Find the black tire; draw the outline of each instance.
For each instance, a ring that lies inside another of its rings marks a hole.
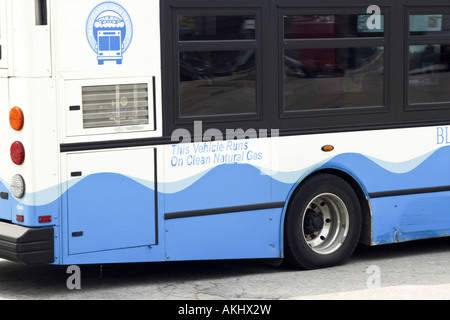
[[[357,196],[354,190],[346,181],[335,175],[322,173],[311,177],[302,183],[293,196],[287,210],[285,222],[285,259],[292,266],[304,269],[315,269],[329,267],[341,264],[347,260],[353,253],[359,241],[362,222],[361,207]]]

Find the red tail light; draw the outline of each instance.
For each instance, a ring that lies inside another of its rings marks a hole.
[[[23,164],[25,159],[25,151],[24,147],[22,143],[15,141],[11,146],[10,152],[11,158],[14,164],[19,165]]]
[[[40,216],[39,219],[39,223],[48,223],[52,222],[52,217],[50,216]]]

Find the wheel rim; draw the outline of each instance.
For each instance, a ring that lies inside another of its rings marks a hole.
[[[330,254],[336,252],[342,245],[348,235],[349,225],[349,215],[347,207],[341,199],[336,195],[327,193],[319,195],[312,200],[307,207],[303,215],[303,221],[302,230],[304,239],[310,248],[315,252],[322,255]]]

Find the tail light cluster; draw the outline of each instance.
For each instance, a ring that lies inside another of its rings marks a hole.
[[[11,144],[10,150],[10,154],[12,162],[18,166],[23,164],[25,160],[25,148],[21,141],[16,141]],[[9,116],[9,120],[11,128],[16,131],[22,131],[24,124],[24,115],[22,111],[19,107],[15,107],[11,109]],[[11,192],[13,196],[20,199],[25,195],[25,181],[21,175],[14,175],[11,180]]]
[[[25,151],[24,147],[22,143],[18,141],[15,141],[11,146],[10,151],[11,159],[15,165],[21,165],[24,163],[25,157]]]
[[[11,183],[10,190],[12,194],[15,198],[20,199],[24,197],[26,188],[25,181],[22,175],[16,173],[11,179]],[[16,141],[11,144],[10,151],[10,156],[13,163],[18,166],[24,164],[25,160],[25,147],[21,141]],[[20,107],[15,107],[10,110],[9,119],[11,128],[17,132],[22,130],[24,126],[24,115]],[[41,223],[52,223],[52,215],[47,216],[39,216],[38,220],[40,224]],[[25,221],[25,216],[22,214],[17,214],[16,217],[17,222],[24,223]]]
[[[9,118],[10,124],[13,129],[17,131],[18,131],[22,130],[24,123],[24,116],[22,111],[19,107],[15,107],[10,111]]]

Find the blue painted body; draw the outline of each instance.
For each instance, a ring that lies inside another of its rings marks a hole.
[[[216,167],[189,186],[177,192],[165,194],[165,209],[166,213],[228,207],[266,203],[272,202],[271,197],[271,187],[273,180],[270,176],[262,174],[260,170],[248,164],[224,164]],[[171,188],[177,188],[172,185]],[[184,183],[181,180],[180,184]]]
[[[38,221],[38,216],[52,214],[53,220],[48,225],[55,226],[57,264],[77,264],[219,259],[260,258],[275,258],[283,256],[283,222],[286,208],[261,210],[166,220],[165,215],[169,213],[288,201],[290,196],[302,179],[311,173],[324,169],[341,170],[353,176],[367,196],[375,192],[446,186],[450,180],[450,171],[446,170],[446,161],[450,156],[450,147],[445,147],[425,156],[402,163],[389,163],[350,153],[339,155],[315,166],[296,172],[278,174],[266,175],[252,165],[234,164],[222,165],[191,179],[166,184],[159,182],[157,190],[154,183],[112,173],[95,174],[72,182],[59,198],[39,206],[37,199],[47,198],[63,185],[28,196],[26,205],[14,199],[0,201],[0,219],[13,221],[18,205],[26,219],[22,225],[32,227],[42,226]],[[372,244],[381,244],[450,235],[450,192],[431,193],[369,199],[372,212]],[[5,184],[0,182],[0,191],[8,192]],[[72,236],[82,231],[84,236]]]
[[[155,200],[155,191],[148,188],[129,178],[113,173],[91,175],[82,180],[67,191],[67,199],[69,250],[69,255],[135,247],[149,246],[157,244],[156,233]],[[71,235],[77,232],[83,232],[83,236],[77,237]]]
[[[5,184],[1,179],[0,181],[0,193],[8,193],[8,199],[1,199],[0,204],[0,219],[3,220],[10,221],[12,220],[11,215],[12,210],[11,209],[11,198],[9,195],[9,191]]]
[[[230,259],[275,258],[279,258],[281,245],[280,230],[282,209],[271,209],[248,212],[241,212],[228,214],[170,220],[166,221],[166,245],[167,259],[172,261],[179,260],[197,260]]]
[[[429,238],[446,236],[450,235],[450,192],[437,192],[435,193],[413,194],[409,195],[370,199],[370,203],[372,210],[372,243],[377,244],[382,244]],[[357,154],[345,154],[338,156],[327,163],[324,167],[338,168],[351,174],[362,186],[367,195],[378,192],[405,190],[439,187],[450,185],[450,172],[447,168],[447,163],[450,156],[450,147],[444,147],[423,157],[411,160],[406,163],[387,163],[376,160],[372,160]]]

